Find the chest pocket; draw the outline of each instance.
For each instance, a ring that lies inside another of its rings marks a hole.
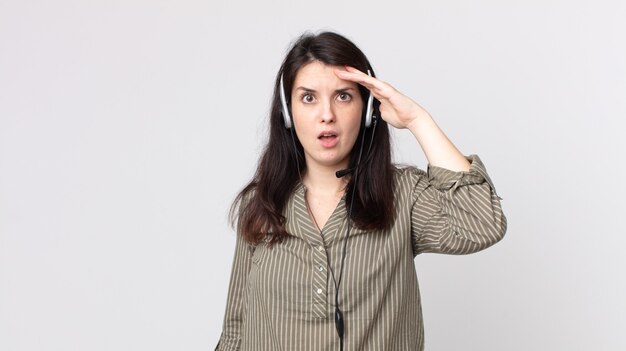
[[[264,259],[267,254],[268,248],[264,245],[260,245],[256,246],[254,251],[251,257],[251,260],[254,265],[261,265]]]
[[[257,245],[254,249],[250,258],[251,263],[247,278],[247,288],[249,289],[249,293],[256,291],[260,283],[260,269],[263,263],[263,260],[266,255],[267,248],[263,245]]]

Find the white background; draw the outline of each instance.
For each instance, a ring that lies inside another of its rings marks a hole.
[[[252,175],[265,138],[266,120],[274,76],[289,45],[303,30],[333,29],[355,41],[370,59],[379,77],[421,103],[462,153],[480,155],[500,195],[509,226],[504,240],[486,251],[467,256],[420,255],[415,260],[422,293],[427,350],[626,350],[626,295],[624,205],[626,86],[626,3],[622,1],[480,1],[382,2],[344,1],[217,3],[209,1],[100,0],[96,1],[0,1],[0,351],[45,350],[212,350],[220,336],[234,246],[234,234],[225,217],[231,200]],[[395,160],[425,168],[428,163],[409,131],[394,131]]]

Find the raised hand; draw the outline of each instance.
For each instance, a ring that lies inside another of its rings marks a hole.
[[[400,92],[389,84],[371,76],[355,68],[349,66],[345,66],[345,70],[336,69],[335,73],[339,78],[355,82],[364,86],[371,91],[375,98],[381,102],[380,109],[381,118],[394,127],[399,129],[408,128],[421,116],[430,115],[426,110],[410,98]]]
[[[381,118],[394,127],[401,129],[405,128],[410,130],[422,148],[430,164],[456,171],[469,171],[470,164],[465,157],[454,145],[437,125],[431,115],[417,103],[397,90],[389,84],[360,71],[352,67],[346,66],[345,70],[335,69],[335,73],[339,78],[355,82],[364,86],[381,102],[380,108]]]

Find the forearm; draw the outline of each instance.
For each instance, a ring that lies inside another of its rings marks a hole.
[[[424,111],[416,116],[407,127],[415,137],[423,150],[428,160],[429,164],[436,166],[445,168],[454,171],[469,171],[470,165],[466,158],[454,145],[437,125],[432,117]]]

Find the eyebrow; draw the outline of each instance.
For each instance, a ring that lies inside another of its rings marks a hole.
[[[295,89],[296,90],[302,90],[306,92],[313,93],[317,92],[316,90],[309,88],[301,86],[300,86]],[[355,88],[350,87],[347,87],[343,88],[337,89],[336,88],[335,93],[341,93],[352,90],[353,90],[354,92]]]

